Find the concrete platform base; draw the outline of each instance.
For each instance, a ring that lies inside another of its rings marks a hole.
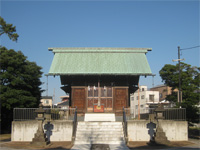
[[[115,114],[113,113],[87,113],[86,112],[84,121],[115,121]]]

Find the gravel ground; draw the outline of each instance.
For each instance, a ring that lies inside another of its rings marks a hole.
[[[172,142],[167,146],[150,146],[146,143],[148,142],[130,142],[129,145],[128,144],[130,150],[138,149],[141,150],[152,150],[157,149],[164,150],[168,149],[168,150],[172,149],[183,150],[181,149],[195,150],[199,150],[200,148],[200,141],[195,139],[189,139],[189,141],[177,142]],[[18,149],[23,150],[39,150],[37,149],[46,150],[67,150],[71,149],[73,145],[72,146],[71,142],[53,142],[49,145],[43,148],[36,147],[32,147],[29,143],[30,142],[14,142],[6,141],[8,142],[3,141],[5,142],[0,142],[0,149],[3,150],[14,150]]]

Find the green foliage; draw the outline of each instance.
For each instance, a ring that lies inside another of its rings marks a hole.
[[[9,38],[13,41],[17,41],[17,40],[19,36],[16,32],[15,34],[16,30],[16,27],[11,24],[7,24],[1,16],[0,18],[0,36],[3,34],[7,34]]]
[[[41,69],[43,69],[35,64],[37,63],[28,61],[26,56],[24,56],[22,52],[16,52],[13,50],[8,50],[4,47],[0,47],[0,62],[1,66],[0,77],[0,85],[1,113],[1,121],[2,128],[10,127],[9,126],[12,120],[12,116],[13,108],[19,107],[21,108],[25,107],[27,108],[34,107],[38,107],[40,100],[41,92],[42,92],[40,87],[41,83],[40,78],[42,74]]]
[[[198,112],[197,106],[199,102],[199,98],[200,93],[199,92],[199,86],[200,68],[198,67],[192,67],[191,65],[183,63],[181,63],[181,79],[182,99],[183,101],[181,105],[184,108],[186,108],[187,114],[187,119],[190,121],[196,121],[198,120],[198,116],[197,112]],[[177,65],[173,65],[167,64],[159,71],[161,77],[165,84],[173,88],[172,89],[172,90],[180,88],[179,87],[179,67],[177,63]],[[177,102],[177,92],[174,92],[173,90],[172,94],[167,96],[166,100]]]
[[[42,76],[41,67],[37,66],[35,62],[29,62],[24,55],[20,52],[16,52],[13,50],[8,50],[4,47],[1,47],[0,50],[1,55],[0,56],[1,70],[0,83],[0,88],[1,96],[0,94],[1,103],[2,107],[6,107],[5,108],[10,110],[11,108],[18,107],[33,107],[38,106],[38,104],[40,97],[41,90],[39,86],[41,85],[40,77]]]

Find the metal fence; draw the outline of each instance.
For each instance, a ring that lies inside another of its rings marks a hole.
[[[125,111],[127,120],[134,120],[138,119],[138,113],[140,114],[140,119],[147,119],[149,118],[149,114],[154,114],[155,108],[145,108],[141,109],[138,111],[138,109],[126,108],[123,110]],[[165,111],[163,113],[164,119],[167,120],[168,120],[185,121],[186,119],[186,109],[184,108],[164,108]]]
[[[76,108],[63,109],[57,108],[43,108],[45,111],[45,118],[47,118],[50,120],[73,120],[74,118]],[[18,121],[35,120],[36,116],[35,110],[39,108],[14,108],[13,113],[13,119],[14,121]],[[182,121],[186,120],[186,109],[184,108],[165,108],[165,110],[163,113],[165,120],[173,120]],[[126,120],[137,120],[138,118],[138,110],[136,109],[128,108],[124,108],[124,111],[126,115]],[[142,108],[144,109],[140,109],[140,119],[147,119],[149,118],[149,114],[154,114],[154,112],[155,108]],[[122,116],[123,114],[123,110],[119,110],[114,113],[117,115]],[[79,112],[78,109],[77,112]]]
[[[73,120],[74,118],[74,116],[76,108],[63,109],[57,108],[43,108],[45,111],[44,117],[49,119],[50,120]],[[37,114],[35,112],[36,109],[39,109],[37,108],[14,108],[13,113],[13,120],[16,121],[22,121],[31,120],[35,120]]]

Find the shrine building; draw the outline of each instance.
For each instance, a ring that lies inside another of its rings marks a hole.
[[[153,50],[150,48],[97,48],[85,47],[83,48],[49,48],[49,52],[50,51],[54,52],[54,56],[48,75],[55,76],[60,76],[61,83],[62,85],[61,89],[64,90],[66,94],[69,94],[70,103],[68,104],[72,107],[77,107],[78,112],[86,113],[93,112],[110,112],[114,113],[130,106],[130,93],[134,93],[138,89],[139,77],[142,76],[151,76],[152,74],[151,70],[146,57],[147,52]]]

